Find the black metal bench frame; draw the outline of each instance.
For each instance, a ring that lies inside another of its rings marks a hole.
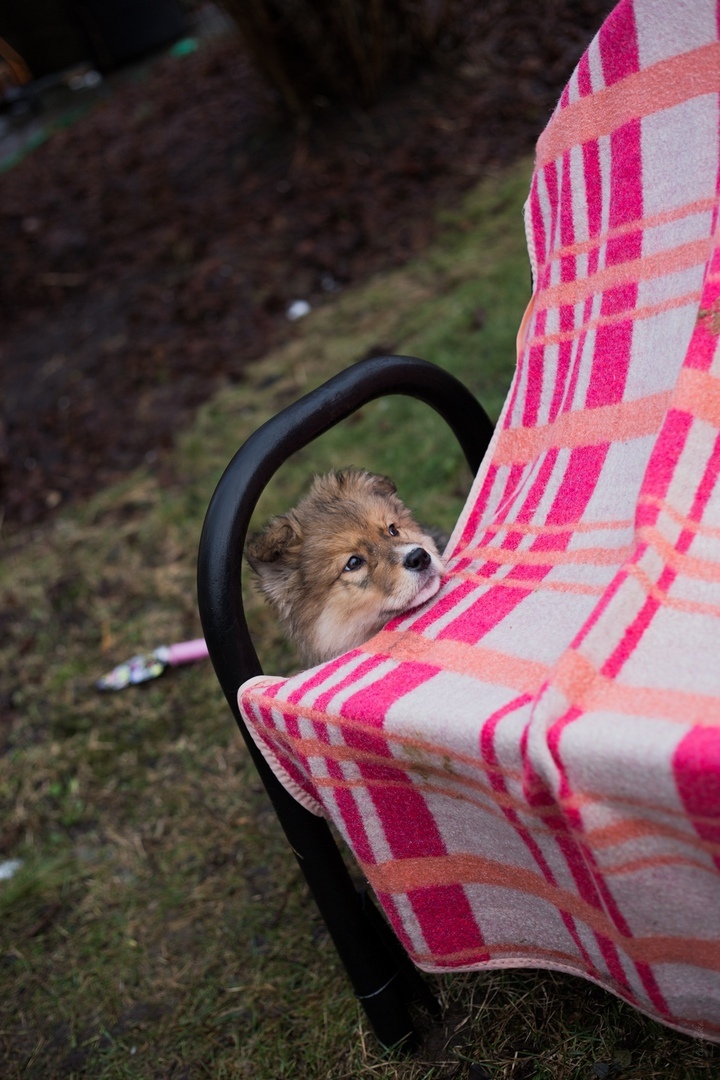
[[[372,400],[385,395],[401,394],[419,399],[439,413],[454,432],[474,475],[494,431],[488,416],[472,394],[454,376],[426,361],[404,356],[384,356],[358,362],[272,417],[245,442],[228,466],[213,495],[203,527],[198,560],[198,592],[200,616],[209,653],[221,687],[353,986],[379,1041],[385,1046],[412,1045],[416,1033],[407,1005],[416,1001],[430,1009],[438,1008],[433,995],[367,894],[356,889],[327,823],[298,804],[280,784],[247,731],[238,711],[237,690],[244,681],[263,672],[246,623],[241,590],[242,551],[251,515],[265,486],[288,457]]]

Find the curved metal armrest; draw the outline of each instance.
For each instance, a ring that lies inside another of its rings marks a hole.
[[[198,560],[198,600],[203,630],[216,674],[290,844],[295,853],[354,988],[381,1043],[411,1045],[415,1029],[406,1005],[416,999],[432,1010],[437,1004],[405,953],[370,902],[356,891],[327,823],[300,806],[277,779],[243,723],[237,701],[237,689],[247,679],[262,672],[245,620],[241,588],[242,552],[249,521],[263,489],[281,464],[293,453],[373,399],[388,394],[404,394],[418,398],[434,408],[446,420],[458,438],[472,471],[476,472],[494,429],[485,412],[468,390],[452,376],[436,366],[414,358],[391,356],[363,361],[337,375],[269,420],[246,441],[224,472],[210,504],[203,529]]]
[[[406,394],[427,403],[444,418],[456,435],[473,474],[477,471],[494,427],[476,398],[454,377],[432,363],[411,357],[385,356],[358,362],[292,404],[261,426],[243,445],[228,466],[217,487],[206,516],[199,549],[198,570],[199,609],[204,633],[216,673],[232,709],[236,712],[235,694],[243,681],[263,672],[248,631],[242,602],[241,581],[242,552],[250,518],[266,484],[289,456],[372,400],[390,394]]]

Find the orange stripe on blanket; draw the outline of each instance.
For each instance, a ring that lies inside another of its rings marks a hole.
[[[635,578],[647,595],[665,607],[689,614],[694,614],[718,618],[720,614],[720,604],[713,604],[706,602],[690,600],[686,598],[671,595],[668,591],[658,586],[638,564],[630,563],[624,568],[628,574]]]
[[[600,865],[599,869],[604,877],[613,877],[636,873],[657,868],[675,866],[688,868],[709,874],[716,880],[717,870],[714,866],[686,856],[667,854],[664,855],[641,857],[625,862],[619,862],[614,865]]]
[[[534,693],[547,677],[549,670],[545,664],[480,646],[444,639],[432,640],[410,632],[383,631],[358,648],[373,655],[385,655],[396,661],[428,664],[444,671],[450,671],[479,679],[484,682],[527,693]]]
[[[424,764],[367,755],[357,750],[343,754],[323,743],[308,747],[304,740],[292,739],[295,749],[308,756],[312,754],[334,761],[350,760],[354,763],[375,764],[386,769],[398,766],[405,776],[401,781],[372,777],[340,778],[332,776],[313,776],[313,783],[318,790],[339,791],[403,791],[409,788],[426,796],[437,796],[473,806],[484,814],[505,821],[507,809],[519,812],[525,830],[535,838],[555,835],[554,827],[546,823],[547,818],[557,820],[561,808],[554,806],[532,806],[524,798],[516,798],[508,791],[493,788],[487,783],[454,773],[447,763],[436,767]],[[696,832],[690,833],[655,820],[631,819],[603,829],[589,830],[582,835],[583,842],[590,848],[598,852],[640,839],[654,841],[663,839],[681,843],[685,851],[694,851],[715,858],[720,854],[720,845],[702,839]],[[627,873],[642,866],[679,864],[697,867],[715,875],[716,871],[698,858],[678,852],[648,856],[641,860],[617,860],[614,865],[600,864],[603,874]],[[584,804],[607,804],[607,797],[585,798],[578,796],[572,803],[582,809]],[[418,779],[417,773],[445,780],[445,785]],[[650,812],[669,813],[666,808],[651,807]],[[504,779],[518,779],[511,772],[503,771]],[[471,790],[486,795],[484,799],[471,795]],[[562,809],[567,809],[568,803],[564,801]]]
[[[557,815],[557,808],[531,807],[522,798],[514,798],[510,793],[493,789],[489,785],[453,774],[448,766],[429,767],[422,763],[418,765],[408,761],[383,759],[378,756],[374,763],[385,768],[397,765],[407,774],[404,780],[386,780],[367,776],[351,779],[343,779],[331,776],[312,776],[316,790],[341,791],[405,791],[409,788],[426,796],[437,796],[458,801],[464,805],[470,805],[490,816],[503,821],[507,821],[506,813],[508,809],[522,813],[523,817],[533,819],[531,824],[524,820],[524,828],[534,836],[547,837],[553,834],[552,828],[543,820]],[[419,780],[418,774],[426,775],[432,773],[448,782],[442,785]],[[326,759],[336,760],[337,756],[323,744],[321,756]],[[481,799],[468,793],[468,789],[486,793],[487,799]],[[366,761],[357,751],[349,757],[354,762]],[[456,787],[449,786],[454,779]],[[449,761],[453,755],[446,755]]]
[[[627,440],[658,434],[671,400],[671,392],[662,392],[648,397],[561,414],[553,423],[529,427],[506,428],[500,432],[495,446],[494,463],[502,465],[520,464],[533,461],[541,454],[556,448],[573,448]]]
[[[661,718],[675,723],[715,727],[720,725],[717,697],[683,691],[666,687],[645,687],[627,684],[603,676],[586,657],[574,650],[568,650],[559,661],[551,678],[551,685],[559,690],[569,702],[586,712],[603,711],[653,718]]]
[[[656,528],[646,526],[638,529],[638,535],[658,552],[665,565],[673,569],[676,573],[690,578],[712,583],[720,583],[720,562],[696,557],[680,551]],[[643,567],[638,567],[641,572]]]
[[[518,589],[533,593],[545,591],[559,592],[571,595],[588,595],[601,596],[605,590],[605,585],[595,585],[551,579],[546,577],[536,580],[531,580],[510,575],[501,577],[497,576],[487,577],[477,574],[464,572],[451,575],[456,579],[469,581],[477,585],[486,585],[493,588],[497,586]]]
[[[681,104],[690,99],[720,91],[720,42],[712,43],[656,63],[590,95],[556,111],[537,143],[536,168],[541,168],[574,146],[606,136],[629,122],[646,117]]]
[[[549,259],[553,261],[589,253],[611,241],[639,231],[644,231],[664,226],[697,214],[707,213],[713,210],[718,200],[713,198],[698,200],[666,211],[629,221],[586,240],[560,247],[549,254]]]
[[[441,887],[458,884],[492,886],[539,898],[558,910],[567,913],[614,942],[634,960],[650,963],[685,963],[712,970],[720,970],[720,941],[716,940],[662,936],[628,937],[622,934],[604,911],[588,903],[571,890],[552,885],[540,874],[521,866],[502,863],[470,853],[423,858],[410,858],[374,864],[362,863],[363,869],[375,891],[392,895],[411,893],[415,890]]]
[[[680,372],[672,402],[672,407],[686,412],[720,429],[720,379],[704,371],[685,367]]]
[[[573,533],[578,533],[625,530],[633,526],[634,522],[630,519],[620,519],[618,520],[582,520],[561,524],[548,523],[542,524],[508,521],[490,523],[484,527],[484,531],[495,533],[503,531],[525,535],[563,535]]]
[[[535,310],[539,312],[554,307],[581,303],[591,296],[628,283],[636,283],[705,264],[711,251],[711,239],[707,237],[684,244],[672,249],[605,267],[590,276],[556,284],[539,291],[536,297]]]
[[[543,566],[592,565],[603,566],[620,564],[632,554],[635,546],[626,546],[621,548],[603,547],[593,547],[557,550],[543,550],[539,551],[519,549],[509,549],[487,545],[465,549],[463,556],[501,565],[524,566]],[[524,581],[524,587],[531,587],[532,582]]]
[[[617,312],[611,315],[601,316],[582,323],[573,329],[565,331],[551,332],[537,335],[528,342],[528,348],[560,344],[573,340],[592,331],[622,323],[641,321],[679,308],[697,304],[701,294],[699,289],[686,294],[668,299],[658,303]]]
[[[653,506],[662,511],[684,530],[710,538],[720,539],[720,528],[706,525],[702,522],[696,521],[681,513],[678,509],[668,502],[656,496],[646,494],[639,497],[638,502],[647,505]]]
[[[634,817],[617,821],[610,825],[588,830],[582,834],[587,846],[598,852],[638,840],[666,840],[679,843],[683,848],[705,853],[716,858],[720,853],[720,844],[701,838],[695,830],[689,833],[687,817],[683,811],[682,816],[684,828],[668,824],[664,821],[644,819]],[[592,802],[603,804],[608,800],[607,795],[598,794]],[[665,808],[653,807],[650,812],[666,814]]]

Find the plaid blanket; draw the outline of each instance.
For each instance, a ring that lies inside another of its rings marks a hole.
[[[424,607],[396,620],[360,649],[290,679],[255,678],[240,689],[240,708],[254,737],[285,784],[304,805],[338,825],[413,961],[428,972],[526,966],[560,969],[592,979],[662,1022],[720,1040],[720,273],[718,214],[720,47],[716,0],[622,0],[583,56],[540,140],[525,219],[535,291],[520,334],[516,373],[494,437],[448,547],[449,571],[440,593]]]

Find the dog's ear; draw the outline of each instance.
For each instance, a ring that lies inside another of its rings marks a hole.
[[[283,515],[272,519],[261,533],[251,536],[246,547],[245,556],[256,577],[258,586],[276,608],[282,617],[286,617],[289,609],[289,591],[292,590],[302,542],[302,537],[299,523],[290,515]]]
[[[246,547],[246,558],[252,569],[261,576],[274,573],[296,563],[296,557],[301,541],[300,524],[289,515],[283,515],[271,519],[265,528],[261,532],[250,537]]]
[[[378,494],[383,496],[394,495],[397,491],[397,487],[390,477],[382,475],[371,474],[373,483],[373,490]]]

